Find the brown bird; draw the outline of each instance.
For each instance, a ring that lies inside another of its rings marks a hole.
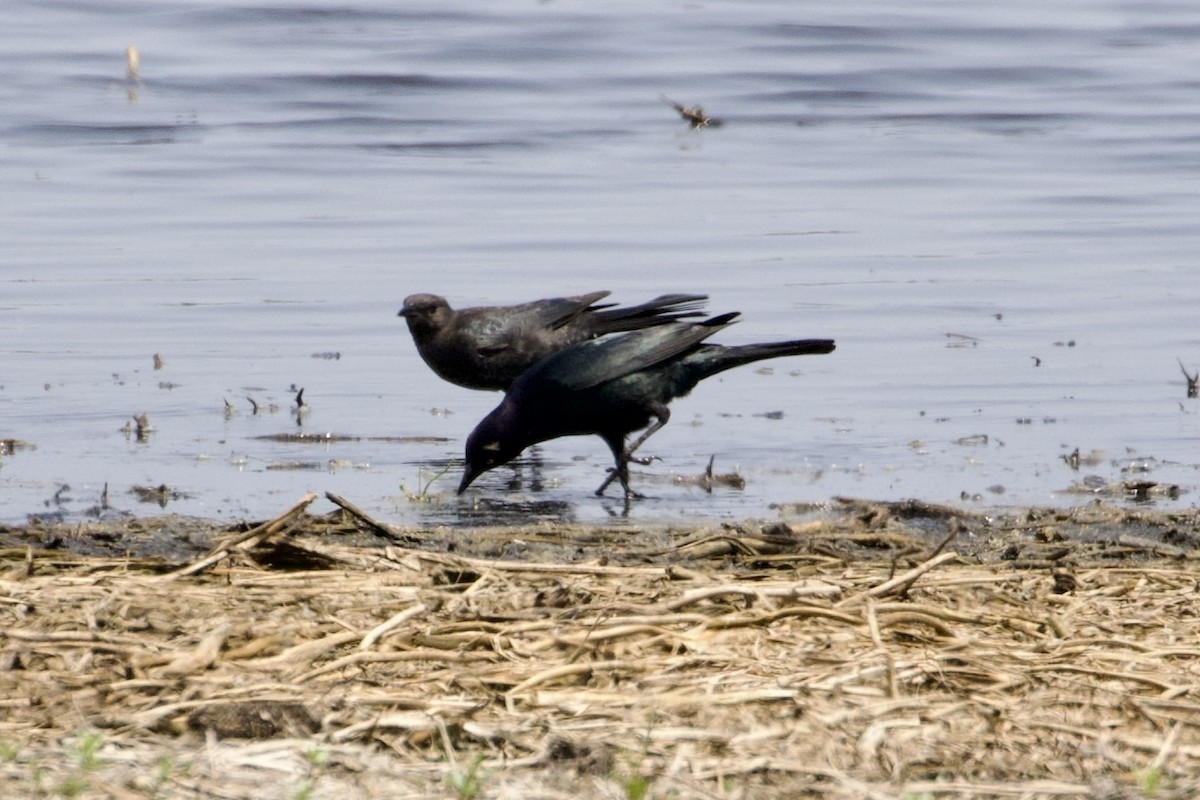
[[[443,296],[417,293],[408,297],[398,315],[404,318],[423,361],[440,377],[462,387],[484,390],[506,390],[522,372],[545,358],[569,346],[610,333],[638,330],[698,316],[707,296],[671,293],[636,306],[620,307],[615,304],[596,305],[611,293],[601,291],[579,296],[544,299],[517,305],[452,309]]]

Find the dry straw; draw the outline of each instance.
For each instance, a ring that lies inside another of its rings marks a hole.
[[[713,530],[611,530],[553,526],[461,532],[390,529],[340,499],[333,515],[311,517],[308,496],[279,518],[243,532],[213,531],[210,549],[181,564],[145,557],[88,557],[31,546],[62,533],[40,528],[10,530],[0,569],[0,797],[102,797],[889,798],[1187,798],[1200,796],[1200,674],[1195,515],[1141,515],[1098,507],[990,519],[932,507],[844,502],[819,514],[782,509],[786,521]],[[169,518],[136,523],[137,537],[200,536],[203,524]],[[102,530],[98,522],[67,533],[86,540]]]

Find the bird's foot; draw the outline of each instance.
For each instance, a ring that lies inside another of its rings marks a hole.
[[[629,484],[629,477],[626,463],[622,463],[621,465],[608,470],[608,476],[598,489],[594,492],[596,496],[603,496],[605,491],[610,484],[615,481],[619,481],[623,490],[624,496],[626,503],[632,499],[640,499],[644,496],[632,490]]]
[[[626,500],[633,498],[642,498],[643,496],[629,489],[629,481],[628,466],[630,462],[645,466],[662,458],[655,456],[634,457],[630,452],[623,453],[616,466],[608,468],[608,476],[595,492],[595,496],[603,496],[606,489],[614,480],[619,480],[625,491]]]
[[[635,491],[626,485],[624,488],[624,499],[627,504],[630,500],[639,499],[644,499],[645,495]],[[598,497],[602,497],[611,480],[608,480],[593,493]]]
[[[612,482],[620,478],[624,486],[626,478],[621,475],[621,469],[616,467],[611,467],[607,469],[608,476],[594,493],[598,497],[604,496],[605,491]]]

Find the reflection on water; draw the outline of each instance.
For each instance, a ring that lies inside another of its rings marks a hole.
[[[553,523],[568,523],[574,521],[571,502],[559,500],[538,500],[526,498],[510,499],[504,496],[483,496],[461,500],[453,508],[443,507],[436,513],[427,516],[430,522],[468,526],[485,525],[523,525],[540,522]]]
[[[0,8],[10,45],[2,50],[5,242],[0,259],[0,519],[147,512],[133,487],[154,488],[169,512],[223,518],[272,517],[308,490],[334,491],[384,519],[413,523],[621,520],[623,502],[591,496],[611,459],[597,438],[558,440],[459,499],[451,497],[465,436],[498,398],[445,385],[424,369],[395,314],[406,294],[431,290],[462,306],[608,289],[622,303],[672,291],[708,292],[713,311],[745,315],[722,339],[734,343],[816,336],[837,338],[838,352],[818,362],[733,371],[672,405],[673,421],[646,445],[657,460],[637,475],[651,497],[630,506],[630,523],[772,515],[771,503],[824,502],[837,494],[966,504],[1080,504],[1095,496],[1181,508],[1196,503],[1200,409],[1180,373],[1200,368],[1195,316],[1200,111],[1192,82],[1200,8],[1182,2],[1054,8],[1025,1],[992,8],[866,0],[821,8],[724,1],[695,6],[504,4],[403,8],[377,0],[273,7],[232,1],[198,7],[133,0],[103,7],[15,1]],[[743,477],[743,490],[693,483],[714,455],[719,471]],[[662,97],[724,123],[695,126]],[[313,444],[279,438],[294,432],[352,435]],[[448,465],[427,491],[442,502],[414,502],[412,494]],[[121,432],[139,416],[154,428],[143,438]],[[305,415],[291,415],[297,387],[304,387]]]
[[[574,523],[573,505],[565,500],[545,500],[535,496],[545,490],[547,484],[540,447],[534,446],[525,455],[479,479],[484,485],[482,491],[472,491],[458,497],[453,488],[461,474],[462,460],[448,461],[429,470],[428,479],[417,492],[410,493],[410,502],[424,504],[422,518],[429,523],[454,526],[503,525],[524,525],[541,522],[552,523]]]

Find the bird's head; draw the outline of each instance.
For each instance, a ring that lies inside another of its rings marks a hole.
[[[411,332],[415,334],[435,332],[445,327],[451,319],[453,312],[444,297],[431,294],[414,294],[406,298],[402,308],[397,315],[405,319]]]
[[[476,478],[485,472],[507,463],[517,457],[530,442],[521,441],[514,423],[513,410],[506,399],[474,429],[467,439],[465,454],[465,469],[457,494],[462,494]]]

